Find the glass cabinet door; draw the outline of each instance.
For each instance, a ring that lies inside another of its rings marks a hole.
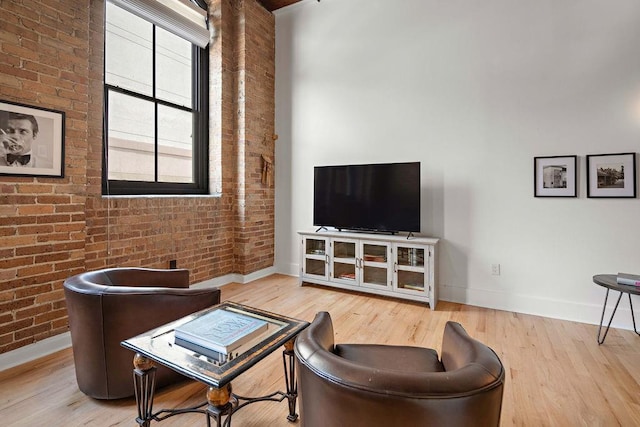
[[[327,280],[329,278],[328,257],[328,239],[326,238],[304,237],[302,241],[303,249],[302,269],[303,277],[310,277],[323,279]]]
[[[429,255],[429,249],[424,247],[416,247],[409,245],[401,245],[397,244],[395,253],[396,257],[394,265],[394,287],[399,291],[405,291],[409,293],[416,293],[423,294],[428,293],[428,287],[426,286],[428,275],[427,267],[429,263],[425,263]]]
[[[389,267],[389,261],[391,257],[391,245],[379,242],[360,242],[361,251],[360,263],[361,271],[361,285],[365,287],[374,288],[391,288],[391,271]]]
[[[333,239],[331,242],[332,254],[331,258],[332,262],[331,275],[334,281],[349,284],[356,284],[359,279],[359,272],[357,268],[357,241],[353,240],[339,239],[341,240]]]

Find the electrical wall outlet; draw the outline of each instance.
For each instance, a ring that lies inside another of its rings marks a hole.
[[[500,276],[500,264],[492,264],[491,267],[491,271],[492,275]]]

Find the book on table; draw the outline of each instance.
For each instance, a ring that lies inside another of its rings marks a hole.
[[[640,275],[629,274],[625,273],[618,273],[617,278],[617,282],[618,284],[622,284],[636,286],[640,287]]]
[[[220,359],[219,355],[226,355],[263,332],[268,328],[268,323],[264,320],[229,311],[220,309],[199,317],[176,328],[174,332],[176,344],[215,359]]]
[[[200,346],[191,342],[183,340],[179,338],[175,338],[175,344],[183,348],[194,352],[204,356],[210,359],[215,362],[220,363],[224,363],[232,358],[233,353],[227,354],[222,353],[205,347]]]

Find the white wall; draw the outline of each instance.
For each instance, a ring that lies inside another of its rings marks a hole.
[[[276,268],[283,273],[297,274],[299,263],[297,229],[312,229],[313,167],[318,165],[418,160],[422,162],[422,235],[440,237],[440,297],[445,300],[598,324],[605,291],[590,280],[595,273],[640,272],[640,199],[595,199],[586,197],[586,154],[640,152],[640,2],[634,0],[599,1],[425,0],[321,0],[306,0],[276,12],[276,193]],[[533,158],[537,156],[578,155],[578,198],[533,198]],[[627,300],[622,303],[613,325],[631,326]],[[491,263],[501,263],[502,275],[491,276]]]

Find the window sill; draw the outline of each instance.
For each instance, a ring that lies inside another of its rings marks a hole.
[[[220,198],[222,195],[222,193],[215,193],[211,194],[153,194],[143,195],[145,194],[137,195],[100,195],[106,199],[130,199],[153,198]]]

